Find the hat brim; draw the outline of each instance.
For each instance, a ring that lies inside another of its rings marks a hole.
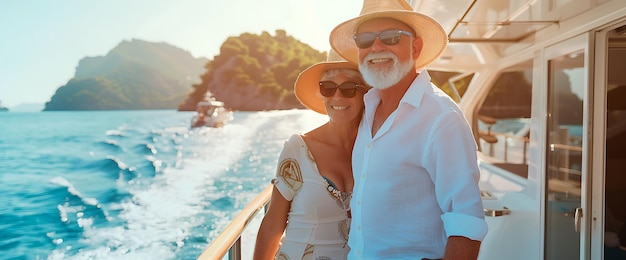
[[[294,91],[297,98],[304,106],[320,114],[326,114],[326,109],[321,96],[319,93],[319,82],[324,72],[331,69],[349,69],[358,70],[357,64],[345,61],[333,61],[331,62],[321,62],[313,65],[301,72],[297,78],[294,87]]]
[[[436,60],[446,49],[448,42],[448,38],[446,33],[442,26],[436,21],[428,16],[412,11],[390,10],[388,11],[381,11],[369,13],[346,21],[338,25],[331,31],[330,38],[330,46],[341,56],[347,60],[358,64],[359,60],[358,55],[358,48],[352,37],[356,33],[356,29],[363,23],[370,20],[378,18],[388,18],[400,21],[412,28],[417,35],[415,36],[421,38],[423,43],[422,49],[418,58],[415,63],[416,69],[422,69]]]

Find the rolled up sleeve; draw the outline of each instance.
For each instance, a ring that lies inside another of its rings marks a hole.
[[[472,240],[482,241],[486,235],[488,230],[487,224],[484,219],[467,215],[450,212],[448,213],[444,213],[441,218],[443,222],[445,231],[447,237],[454,236],[461,236],[466,237]]]

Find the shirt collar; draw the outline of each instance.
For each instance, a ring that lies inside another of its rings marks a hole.
[[[400,102],[401,104],[404,103],[408,104],[416,108],[417,108],[421,105],[422,97],[426,91],[427,88],[430,84],[431,78],[426,70],[422,70],[411,84],[411,86],[407,90]]]

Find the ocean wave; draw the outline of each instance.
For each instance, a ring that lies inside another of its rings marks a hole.
[[[133,168],[128,166],[127,164],[120,159],[117,158],[111,155],[107,155],[105,159],[101,159],[94,162],[89,163],[82,168],[86,169],[95,169],[107,171],[116,171],[116,173],[120,171],[133,171]]]
[[[158,152],[154,144],[150,143],[145,143],[143,144],[139,144],[135,145],[135,149],[133,149],[137,152],[145,154],[157,154]]]
[[[108,130],[104,133],[108,136],[112,136],[123,137],[125,136],[123,132],[124,131],[118,130]]]
[[[154,173],[157,173],[162,171],[164,166],[163,161],[158,159],[153,156],[146,156],[146,158],[150,164]]]
[[[66,188],[69,193],[70,194],[77,197],[87,205],[98,207],[101,207],[97,199],[83,196],[68,180],[62,177],[54,177],[54,178],[50,180],[50,182]]]
[[[77,222],[81,228],[85,225],[92,225],[85,222],[87,218],[94,217],[98,218],[101,217],[106,221],[110,221],[112,219],[107,211],[102,206],[98,199],[85,196],[75,188],[71,182],[62,177],[56,177],[50,180],[51,183],[56,184],[64,188],[67,192],[68,199],[62,204],[57,204],[57,209],[59,213],[59,220],[64,223],[67,223],[73,221]],[[72,213],[74,214],[67,214]]]
[[[9,251],[14,250],[19,247],[19,246],[21,242],[17,239],[11,239],[7,241],[0,241],[0,251],[5,252]],[[5,235],[6,237],[6,234],[2,234]]]
[[[109,139],[107,139],[103,141],[99,141],[98,144],[102,147],[106,148],[112,151],[123,151],[123,149],[120,145],[118,141],[113,140]]]

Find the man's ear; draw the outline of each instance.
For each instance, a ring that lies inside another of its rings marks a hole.
[[[418,58],[421,52],[423,44],[422,38],[420,37],[416,37],[414,41],[412,43],[413,53],[413,57],[411,57],[415,60]]]

